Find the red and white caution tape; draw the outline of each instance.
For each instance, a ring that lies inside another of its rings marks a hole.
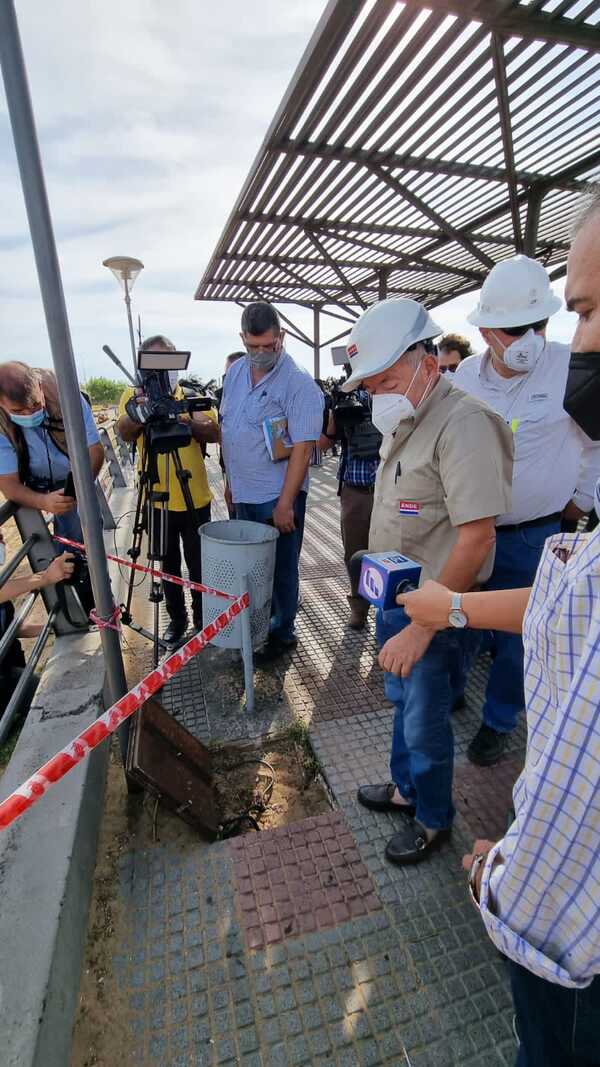
[[[209,642],[249,605],[249,593],[244,593],[208,625],[145,677],[142,681],[117,701],[69,744],[47,762],[6,799],[0,803],[0,830],[6,829],[40,798],[50,787],[61,779],[137,710],[195,655],[206,647]]]
[[[190,580],[168,574],[106,552],[106,558],[119,564],[163,580],[210,595],[227,599],[232,601],[236,599],[235,595],[224,592]],[[65,545],[85,552],[85,544],[54,535],[53,540]]]

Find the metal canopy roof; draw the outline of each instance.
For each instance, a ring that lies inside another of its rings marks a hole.
[[[330,0],[280,106],[196,292],[196,299],[244,302],[261,297],[277,303],[303,304],[353,319],[358,309],[385,295],[411,296],[432,307],[478,287],[493,264],[522,250],[544,261],[555,278],[564,273],[570,226],[585,184],[600,179],[600,0]]]

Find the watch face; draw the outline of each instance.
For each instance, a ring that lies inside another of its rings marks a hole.
[[[454,609],[449,612],[449,622],[451,626],[458,628],[464,628],[467,624],[467,616],[462,610]]]

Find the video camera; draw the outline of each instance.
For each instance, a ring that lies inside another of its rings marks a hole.
[[[139,351],[138,356],[138,383],[143,392],[143,398],[134,396],[125,404],[128,416],[143,426],[147,445],[154,453],[166,453],[188,446],[192,437],[191,427],[188,422],[180,421],[180,415],[209,410],[215,403],[214,397],[206,391],[202,394],[190,395],[189,387],[183,399],[175,399],[169,373],[187,369],[191,352],[159,351]]]

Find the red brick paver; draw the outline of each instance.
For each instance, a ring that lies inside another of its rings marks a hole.
[[[512,806],[512,790],[515,782],[523,767],[524,756],[520,755],[503,761],[494,766],[485,768],[466,762],[455,767],[453,790],[456,807],[465,819],[474,837],[480,837],[496,840],[503,836],[506,830],[509,812]]]
[[[237,897],[248,948],[258,949],[293,936],[330,928],[340,923],[382,908],[366,867],[362,862],[351,832],[341,812],[331,812],[279,829],[241,837],[232,840]]]

